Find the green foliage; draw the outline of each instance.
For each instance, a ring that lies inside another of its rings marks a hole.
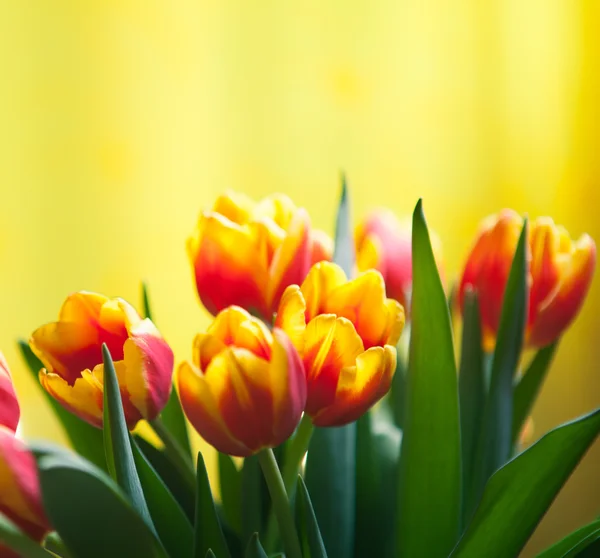
[[[298,533],[302,549],[303,558],[327,558],[327,554],[319,528],[318,524],[308,491],[302,477],[299,477],[296,501],[296,520]]]
[[[419,201],[413,216],[412,249],[413,264],[412,323],[401,453],[398,475],[398,500],[397,551],[400,556],[426,556],[430,558],[444,557],[451,551],[459,534],[459,521],[461,510],[461,445],[457,375],[450,318],[446,297],[437,269],[422,208]]]
[[[0,511],[0,539],[2,543],[21,555],[31,558],[50,558],[51,554],[42,548],[25,534],[12,522],[3,514]]]

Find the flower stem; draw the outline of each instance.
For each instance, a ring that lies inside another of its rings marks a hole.
[[[282,474],[285,487],[288,494],[293,494],[300,465],[308,449],[314,428],[311,418],[305,414],[302,419],[295,434],[286,447],[284,455],[284,461]]]
[[[159,417],[149,422],[149,423],[156,434],[164,444],[164,450],[167,457],[182,476],[188,486],[195,490],[196,482],[196,475],[193,463],[191,457],[181,446],[178,442],[171,434]]]
[[[264,475],[278,522],[286,553],[287,558],[302,558],[302,553],[287,493],[286,492],[283,480],[274,455],[272,449],[268,448],[260,452],[257,456]]]

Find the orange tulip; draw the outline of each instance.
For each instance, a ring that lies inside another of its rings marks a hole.
[[[5,426],[15,433],[20,417],[20,410],[14,389],[10,373],[4,356],[0,352],[0,426]]]
[[[349,282],[340,266],[327,262],[314,265],[301,286],[294,285],[287,288],[282,298],[274,325],[287,332],[302,358],[306,369],[308,396],[305,410],[316,426],[339,426],[356,420],[386,394],[390,387],[396,365],[396,348],[404,323],[404,309],[396,300],[386,299],[384,282],[380,272],[368,270]]]
[[[197,290],[201,301],[208,311],[214,315],[231,305],[238,305],[270,322],[282,293],[289,284],[300,283],[308,272],[312,262],[331,258],[331,241],[323,232],[311,231],[309,216],[304,209],[296,207],[290,199],[283,195],[273,195],[256,204],[244,195],[235,193],[227,193],[218,198],[212,210],[201,213],[195,233],[188,241],[187,248],[194,271]]]
[[[558,338],[575,318],[585,298],[593,276],[596,258],[595,242],[586,234],[577,241],[573,241],[563,227],[555,225],[552,219],[542,216],[531,223],[528,238],[528,273],[529,301],[525,341],[528,347],[537,348],[550,344]],[[465,289],[469,286],[478,292],[485,350],[493,349],[499,324],[504,293],[514,254],[524,220],[513,211],[508,209],[484,220],[465,267],[459,290],[459,303],[462,309]]]
[[[181,363],[178,372],[179,393],[184,412],[198,433],[219,451],[236,456],[249,456],[265,448],[280,445],[293,433],[301,418],[306,399],[306,381],[303,367],[297,352],[285,333],[276,328],[272,332],[258,319],[253,317],[240,307],[232,306],[219,313],[205,334],[197,335],[194,342],[193,361]]]
[[[42,502],[36,463],[33,456],[22,442],[14,436],[12,431],[0,425],[0,512],[4,515],[31,538],[37,541],[41,541],[50,528],[42,507]],[[19,555],[0,544],[0,558],[13,558]]]
[[[369,214],[363,222],[356,228],[355,239],[357,266],[360,272],[375,268],[381,273],[385,282],[387,296],[396,300],[406,307],[410,299],[410,294],[412,287],[412,270],[411,219],[399,220],[393,212],[387,209],[376,209]],[[441,243],[436,234],[430,231],[430,235],[438,266],[442,272]]]
[[[142,319],[131,305],[121,299],[110,299],[102,295],[88,292],[79,292],[69,296],[61,308],[58,321],[42,326],[33,333],[30,342],[31,348],[46,367],[40,372],[40,380],[44,388],[67,409],[92,425],[101,427],[103,419],[103,377],[102,344],[106,343],[111,353],[120,387],[126,420],[129,428],[133,428],[141,418],[151,420],[159,414],[168,400],[172,385],[173,353],[150,319]]]

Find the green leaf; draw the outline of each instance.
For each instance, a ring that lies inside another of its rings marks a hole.
[[[452,554],[452,558],[479,558],[486,555],[490,548],[495,549],[495,558],[512,558],[518,555],[559,491],[600,431],[600,409],[592,413],[552,430],[533,445],[493,474],[486,486],[481,502],[457,547]]]
[[[307,488],[301,476],[299,475],[296,500],[296,520],[299,537],[302,549],[303,558],[327,558],[327,554],[323,540],[320,532],[319,527]]]
[[[354,537],[355,508],[356,428],[355,423],[343,427],[333,428],[316,428],[310,443],[306,466],[306,483],[313,497],[313,505],[328,552],[337,558],[352,558],[352,544]],[[348,277],[353,276],[355,253],[348,192],[345,176],[342,175],[342,189],[337,216],[335,246],[333,261],[343,269]]]
[[[249,540],[254,532],[262,532],[266,512],[268,508],[265,504],[270,501],[266,485],[256,455],[245,458],[241,473],[241,505],[242,527],[242,540]]]
[[[218,455],[218,463],[220,487],[221,498],[223,507],[227,521],[232,530],[239,536],[242,532],[242,474],[237,468],[230,456],[219,452]]]
[[[166,485],[185,513],[190,522],[194,522],[195,510],[195,490],[191,489],[172,462],[165,454],[163,450],[157,448],[146,440],[138,435],[134,435],[136,443],[149,462]]]
[[[112,358],[107,345],[103,344],[102,348],[104,367],[104,414],[103,418],[104,432],[104,443],[107,463],[112,477],[128,496],[132,504],[152,529],[154,528],[135,466],[130,440],[122,404],[121,394]]]
[[[167,487],[132,438],[130,440],[135,464],[152,520],[159,536],[165,548],[171,556],[191,557],[194,543],[194,531],[191,523]]]
[[[163,423],[185,452],[191,457],[192,453],[189,438],[186,419],[181,406],[175,387],[173,385],[169,399],[161,413],[161,419]],[[143,281],[141,285],[142,295],[142,304],[144,311],[144,316],[153,321],[147,283]]]
[[[105,473],[87,462],[60,449],[54,453],[47,450],[38,454],[38,468],[44,508],[51,523],[59,534],[74,558],[129,558],[133,556],[143,556],[149,558],[167,558],[167,554],[154,534],[147,524],[131,505],[122,491]]]
[[[402,338],[397,347],[397,360],[395,373],[392,381],[392,385],[389,393],[385,400],[392,413],[395,424],[401,429],[403,425],[406,390],[407,364],[404,352],[401,348],[402,344]],[[410,328],[410,324],[406,324],[402,336],[405,336]]]
[[[342,187],[336,222],[335,249],[334,250],[333,261],[342,268],[348,277],[352,276],[354,271],[355,255],[354,239],[352,227],[348,189],[345,175],[342,173],[341,182]]]
[[[6,546],[20,555],[30,558],[50,558],[51,554],[44,549],[31,539],[17,526],[4,515],[0,511],[0,541],[4,547]]]
[[[398,459],[400,450],[401,432],[395,425],[385,420],[373,410],[359,419],[357,423],[356,505],[356,521],[354,551],[354,557],[375,556],[379,558],[394,556],[394,535],[396,523],[395,513],[396,505],[395,491],[390,489],[396,482]]]
[[[206,553],[205,558],[216,558],[215,554],[214,553],[211,549],[207,549],[209,550]]]
[[[32,351],[25,339],[20,339],[18,343],[19,349],[36,383],[45,397],[62,426],[74,450],[83,457],[90,461],[100,468],[106,471],[106,463],[103,442],[103,435],[101,430],[90,425],[63,408],[39,383],[39,372],[44,366]]]
[[[526,252],[527,248],[527,221],[525,221],[516,249],[504,295],[500,322],[491,370],[490,388],[483,413],[482,423],[476,452],[477,456],[467,503],[466,517],[470,518],[479,501],[489,477],[511,457],[512,447],[513,381],[522,349],[526,318],[528,293],[526,280],[527,272]]]
[[[559,342],[555,342],[539,350],[514,388],[514,398],[512,428],[512,444],[514,445],[518,440],[522,429],[530,413],[542,386],[557,348]]]
[[[475,453],[479,437],[486,397],[486,382],[484,372],[484,360],[482,348],[482,337],[479,306],[476,292],[467,289],[464,300],[462,342],[459,375],[459,389],[461,428],[463,480],[463,494],[466,499],[475,464]]]
[[[412,249],[413,279],[412,304],[412,320],[403,435],[399,465],[397,549],[400,556],[446,557],[453,547],[458,537],[461,508],[461,445],[457,375],[450,317],[445,294],[433,253],[420,200],[413,214]]]
[[[597,520],[587,525],[582,527],[571,533],[538,555],[537,558],[563,558],[575,556],[594,542],[600,539],[600,520]]]
[[[245,552],[244,557],[247,558],[268,558],[268,557],[259,540],[258,533],[254,533],[250,539]]]
[[[202,558],[209,549],[213,549],[220,558],[229,558],[230,554],[223,534],[214,503],[205,464],[201,452],[199,452],[197,463],[197,486],[196,507],[194,547],[194,558]]]

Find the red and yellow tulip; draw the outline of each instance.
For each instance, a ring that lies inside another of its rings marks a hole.
[[[205,334],[197,335],[194,342],[193,362],[183,362],[178,369],[178,382],[180,398],[184,412],[198,433],[219,451],[236,456],[249,456],[263,449],[281,444],[293,433],[300,420],[306,401],[306,381],[303,367],[295,348],[286,334],[276,327],[272,333],[264,323],[240,307],[232,306],[219,313]]]
[[[33,456],[23,443],[15,437],[12,431],[0,425],[0,512],[4,515],[32,539],[40,541],[50,529],[48,522],[43,510],[36,463]],[[18,555],[0,544],[0,558],[14,558]]]
[[[6,427],[15,433],[20,417],[20,407],[14,389],[10,373],[4,356],[0,352],[0,426]]]
[[[187,248],[194,272],[197,290],[201,301],[208,311],[214,315],[231,305],[240,306],[270,322],[282,293],[288,285],[302,282],[313,262],[331,258],[332,242],[323,232],[311,231],[309,216],[304,209],[296,207],[288,197],[283,195],[270,196],[257,203],[238,193],[226,193],[218,198],[212,210],[203,212],[200,217],[194,234],[188,241]]]
[[[168,400],[172,385],[173,353],[150,319],[142,319],[131,305],[121,299],[111,299],[99,294],[87,292],[79,292],[69,296],[61,308],[58,321],[44,325],[33,333],[30,342],[31,348],[46,367],[40,372],[40,380],[44,388],[67,409],[91,424],[101,427],[103,418],[103,377],[102,344],[106,343],[112,355],[120,388],[126,420],[129,428],[133,428],[141,418],[152,420],[159,414]]]
[[[333,263],[323,262],[314,265],[301,286],[294,285],[287,288],[281,300],[275,324],[287,332],[303,360],[307,377],[307,402],[305,410],[316,426],[339,426],[356,420],[388,392],[396,367],[396,346],[404,324],[404,309],[396,300],[386,299],[384,282],[380,273],[374,270],[364,272],[355,279],[348,281],[342,269]]]
[[[530,225],[528,239],[528,272],[529,302],[526,333],[526,343],[529,347],[538,348],[550,344],[558,338],[575,318],[584,300],[592,280],[596,259],[596,249],[594,241],[587,235],[582,235],[577,241],[573,241],[565,229],[554,224],[551,218],[544,217],[534,220]],[[518,240],[524,221],[516,212],[507,209],[483,222],[464,269],[459,291],[459,303],[462,307],[465,289],[470,286],[478,293],[485,347],[487,351],[493,348],[500,320],[504,292]]]
[[[387,296],[396,300],[406,307],[410,299],[410,294],[412,287],[412,266],[411,223],[410,219],[399,220],[393,212],[387,209],[375,209],[357,227],[355,233],[355,242],[358,271],[365,271],[369,269],[376,269],[382,274],[385,283]],[[438,267],[442,273],[441,243],[436,234],[430,231],[431,240]]]

